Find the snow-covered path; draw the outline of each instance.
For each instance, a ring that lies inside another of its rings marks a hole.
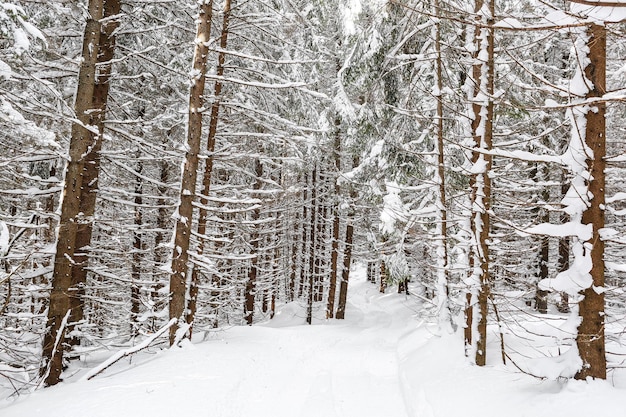
[[[374,285],[359,280],[351,284],[350,303],[345,321],[319,321],[312,326],[303,325],[302,309],[296,305],[286,305],[275,319],[266,325],[231,328],[209,341],[166,351],[140,354],[130,361],[122,361],[90,381],[69,382],[36,393],[2,410],[1,416],[91,416],[146,416],[155,417],[176,415],[234,417],[248,416],[297,417],[319,416],[330,417],[374,416],[413,417],[407,413],[400,382],[398,340],[417,325],[408,307],[410,303],[402,296],[395,294],[380,295]]]
[[[284,306],[271,322],[250,327],[235,327],[214,335],[210,340],[167,350],[154,349],[120,361],[90,381],[80,380],[81,375],[108,357],[92,358],[85,368],[62,384],[24,396],[14,402],[0,402],[0,417],[198,417],[475,417],[531,417],[626,416],[623,399],[626,388],[626,375],[618,367],[607,381],[539,380],[521,373],[511,365],[503,366],[499,357],[499,342],[496,335],[490,336],[488,347],[488,367],[471,366],[463,354],[462,331],[452,335],[435,336],[436,326],[423,322],[415,315],[416,301],[394,293],[380,295],[375,285],[365,282],[361,271],[355,271],[349,293],[349,304],[346,321],[318,319],[312,326],[304,325],[303,307],[293,304]],[[510,337],[507,347],[513,354],[522,346]]]

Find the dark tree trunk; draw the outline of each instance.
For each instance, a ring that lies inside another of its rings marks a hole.
[[[260,219],[260,208],[255,208],[252,212],[251,222],[253,231],[250,237],[250,242],[252,258],[245,290],[245,303],[244,316],[247,324],[250,325],[253,323],[253,318],[255,307],[255,301],[257,289],[257,282],[259,259],[260,235],[258,222]],[[255,161],[255,170],[256,180],[253,186],[255,193],[251,196],[254,198],[259,198],[258,191],[261,190],[263,183],[262,179],[263,171],[263,165],[258,157]],[[266,307],[263,312],[267,311]]]
[[[585,143],[593,153],[593,157],[586,160],[591,179],[588,187],[591,198],[590,205],[584,212],[582,218],[583,224],[591,224],[593,228],[592,237],[585,243],[591,246],[591,254],[592,268],[590,272],[593,282],[591,286],[584,291],[584,298],[579,304],[579,315],[582,321],[578,329],[576,341],[583,364],[582,368],[576,375],[576,379],[584,379],[588,377],[606,379],[606,371],[604,293],[595,289],[604,288],[605,279],[604,246],[600,233],[605,224],[604,214],[605,200],[605,181],[606,131],[605,122],[606,102],[599,101],[594,104],[594,109],[587,110],[586,117]],[[588,57],[590,61],[584,70],[585,75],[591,83],[592,89],[587,95],[586,99],[602,97],[606,92],[606,27],[592,23],[586,32],[589,37],[587,45],[589,49]]]
[[[189,100],[187,146],[181,181],[180,198],[174,235],[174,249],[172,259],[172,272],[170,280],[169,319],[177,319],[178,323],[170,328],[169,336],[170,344],[174,344],[179,326],[185,319],[185,307],[186,284],[189,267],[188,263],[193,214],[193,202],[196,192],[196,186],[202,130],[202,114],[201,110],[204,106],[204,95],[206,68],[206,63],[208,52],[207,44],[210,38],[212,11],[212,1],[200,4],[193,62],[193,69],[198,75],[193,81],[190,91]]]
[[[46,385],[53,385],[59,382],[63,366],[63,352],[65,348],[65,333],[68,321],[76,322],[82,319],[82,315],[71,317],[72,307],[78,305],[80,310],[80,288],[75,285],[72,274],[76,248],[85,246],[77,240],[78,228],[84,221],[81,209],[81,198],[84,194],[84,186],[83,177],[89,161],[86,156],[94,145],[95,134],[87,127],[97,130],[93,119],[100,109],[94,108],[94,97],[96,93],[96,71],[102,27],[101,22],[104,12],[104,0],[90,0],[88,6],[88,17],[85,28],[81,61],[78,78],[78,85],[75,102],[75,113],[79,122],[72,125],[70,142],[69,159],[66,169],[59,227],[47,321],[47,330],[45,334],[42,349],[43,365],[40,371]]]
[[[309,267],[307,303],[307,315],[306,320],[308,324],[312,324],[312,316],[314,297],[316,253],[317,238],[316,237],[316,225],[317,221],[316,216],[317,194],[316,190],[317,182],[317,171],[314,167],[311,177],[311,206],[310,210],[311,214],[310,219],[310,240]]]
[[[340,201],[340,187],[337,180],[341,170],[341,137],[340,132],[341,118],[337,116],[335,119],[335,124],[334,147],[333,151],[336,177],[334,175],[334,192],[332,208],[333,217],[332,230],[331,257],[329,288],[328,299],[326,314],[327,319],[334,317],[335,300],[336,292],[336,284],[339,266],[339,239],[340,217],[339,205]]]
[[[137,336],[139,332],[140,322],[139,324],[140,304],[141,273],[142,271],[141,265],[143,257],[142,251],[143,247],[141,227],[142,229],[143,219],[141,207],[143,203],[143,179],[138,175],[135,180],[135,196],[134,200],[135,208],[135,214],[134,223],[136,228],[133,233],[133,256],[132,254],[133,263],[131,267],[131,278],[132,276],[131,294],[130,335],[132,339]],[[143,165],[141,161],[137,165],[137,171],[140,175],[143,170]]]

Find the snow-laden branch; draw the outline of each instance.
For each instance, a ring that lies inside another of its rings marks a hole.
[[[130,348],[122,350],[116,353],[107,360],[86,373],[80,380],[90,380],[121,359],[146,348],[150,346],[154,341],[168,330],[179,320],[173,317],[168,323],[151,336],[139,344]]]

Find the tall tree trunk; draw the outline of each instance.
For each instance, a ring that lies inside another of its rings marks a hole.
[[[549,236],[541,236],[539,239],[539,250],[537,256],[537,261],[535,266],[535,307],[538,312],[542,314],[547,314],[548,308],[548,296],[549,292],[541,288],[539,284],[541,281],[548,278],[549,246]],[[542,183],[547,180],[547,174],[545,168],[536,163],[530,172],[530,179],[536,183],[538,187],[542,187],[542,190],[537,197],[536,203],[537,207],[533,208],[533,212],[537,219],[537,223],[549,223],[549,212],[545,209],[538,206],[544,204],[549,200],[549,191]]]
[[[303,197],[302,218],[301,222],[302,226],[302,241],[300,251],[300,279],[297,296],[299,299],[303,296],[307,283],[307,270],[308,262],[310,259],[310,251],[308,246],[311,234],[311,222],[308,221],[309,207],[310,189],[308,185],[309,181],[309,177],[308,173],[305,173],[305,177],[303,182],[306,186],[303,192]]]
[[[80,210],[82,218],[77,227],[74,258],[72,269],[72,278],[70,302],[71,311],[68,326],[68,332],[75,334],[69,341],[69,345],[74,346],[80,344],[80,337],[76,335],[76,327],[84,320],[84,297],[87,278],[88,255],[93,229],[101,159],[100,154],[102,147],[104,131],[104,123],[110,85],[110,81],[115,45],[115,31],[119,25],[118,19],[113,19],[101,24],[94,86],[92,107],[94,111],[91,116],[91,126],[97,128],[97,132],[90,132],[92,144],[85,157],[81,191],[80,196]],[[103,0],[103,15],[105,19],[119,14],[121,6],[119,0]]]
[[[155,234],[154,245],[154,266],[152,273],[156,280],[153,284],[150,295],[151,299],[153,312],[150,323],[150,330],[156,332],[160,327],[157,321],[157,312],[164,308],[163,297],[160,293],[161,288],[166,284],[161,280],[165,277],[161,268],[165,263],[169,255],[169,251],[164,244],[167,241],[166,236],[166,232],[171,214],[167,207],[168,202],[166,197],[167,189],[167,185],[170,180],[170,166],[168,161],[162,160],[159,164],[159,179],[160,183],[157,188],[159,196],[157,200],[158,209],[157,212],[156,224],[157,230]]]
[[[85,28],[75,103],[75,114],[78,122],[72,124],[68,164],[65,170],[65,178],[53,275],[47,321],[47,330],[44,337],[42,355],[44,360],[40,373],[46,385],[53,385],[59,382],[62,367],[66,323],[71,313],[72,305],[81,304],[73,299],[77,297],[77,287],[73,286],[72,271],[77,243],[78,226],[83,222],[81,207],[81,197],[83,193],[83,176],[87,161],[86,156],[94,145],[94,133],[98,127],[93,125],[93,117],[98,111],[94,107],[97,57],[100,51],[101,21],[104,11],[104,0],[90,0],[88,6],[88,17]]]
[[[213,152],[214,153],[222,91],[222,81],[218,79],[215,83],[214,88],[214,98],[212,103],[207,141],[207,158],[205,162],[205,168],[203,176],[203,187],[200,201],[201,205],[199,212],[198,229],[198,234],[200,237],[199,245],[197,250],[198,256],[202,256],[204,252],[205,244],[203,236],[206,234],[207,214],[207,209],[205,208],[208,203],[207,199],[210,192],[211,184],[211,179],[214,162]],[[230,0],[227,0],[224,5],[223,23],[220,41],[220,52],[218,53],[217,76],[222,77],[224,73],[227,42],[228,38],[231,4]],[[188,313],[186,319],[189,326],[189,338],[191,336],[193,320],[195,315],[197,302],[199,271],[195,265],[192,271],[190,282],[190,298],[188,308]]]
[[[345,315],[347,299],[348,288],[350,273],[352,257],[354,230],[354,222],[355,216],[354,209],[352,206],[347,216],[347,221],[345,239],[345,247],[343,255],[343,259],[342,278],[340,284],[339,296],[336,317],[338,319],[344,319]],[[353,201],[356,196],[356,191],[352,188],[349,195]],[[370,264],[368,261],[368,276],[370,273]],[[354,166],[358,166],[358,162],[355,158]]]
[[[576,341],[583,364],[582,368],[576,375],[576,379],[584,379],[588,377],[606,379],[604,291],[597,291],[604,288],[604,243],[599,233],[604,226],[605,189],[606,123],[605,118],[606,106],[605,102],[600,101],[593,104],[593,108],[586,110],[585,144],[592,153],[587,155],[587,169],[590,175],[588,193],[591,198],[587,207],[582,216],[582,224],[592,224],[593,231],[592,236],[584,245],[591,248],[591,257],[592,267],[590,272],[593,283],[583,292],[584,298],[579,304],[579,315],[581,319]],[[585,99],[600,98],[606,93],[606,29],[604,25],[591,24],[587,31],[588,62],[583,72],[591,84]]]
[[[257,278],[258,274],[260,257],[259,250],[261,237],[259,231],[260,226],[258,223],[260,219],[260,208],[258,207],[252,211],[251,225],[253,229],[250,238],[250,245],[252,258],[245,289],[245,302],[244,317],[248,325],[252,325],[255,306],[255,301],[257,289]],[[258,192],[262,187],[263,166],[261,161],[258,157],[255,161],[255,170],[256,180],[253,186],[254,193],[252,194],[252,198],[260,198]]]
[[[326,227],[325,229],[327,207],[323,197],[326,193],[324,187],[325,183],[325,179],[318,170],[318,178],[315,179],[315,183],[319,184],[320,188],[315,203],[317,209],[317,213],[315,225],[316,230],[314,243],[315,247],[315,257],[313,273],[314,281],[314,302],[322,302],[324,293],[324,273],[327,259],[325,247],[326,243]]]
[[[476,20],[478,24],[475,29],[475,50],[474,57],[475,63],[472,71],[475,88],[472,106],[473,115],[471,128],[474,141],[474,148],[472,154],[473,172],[470,180],[472,208],[471,226],[474,242],[474,284],[477,288],[477,293],[468,307],[476,310],[471,315],[473,319],[471,339],[475,350],[475,363],[480,366],[486,365],[486,351],[488,304],[490,288],[489,241],[491,198],[491,182],[490,173],[492,166],[492,157],[487,153],[492,147],[494,104],[493,100],[494,86],[494,37],[493,28],[495,9],[494,4],[495,0],[489,0],[485,10],[483,0],[476,0],[475,5]],[[489,16],[482,15],[487,9]],[[486,19],[487,27],[482,24]]]
[[[186,286],[186,279],[188,268],[189,249],[193,214],[193,202],[196,191],[198,164],[198,155],[200,150],[202,130],[202,110],[204,106],[204,95],[206,68],[206,63],[208,52],[207,44],[210,38],[212,11],[212,1],[200,3],[193,61],[193,83],[190,90],[188,117],[187,148],[182,174],[179,204],[174,235],[174,249],[172,259],[172,273],[170,277],[170,289],[169,314],[170,320],[174,318],[180,321],[170,328],[169,336],[170,344],[175,342],[179,324],[183,322],[184,318]]]
[[[134,219],[135,229],[133,232],[133,249],[131,272],[132,281],[131,286],[131,301],[130,328],[130,334],[131,338],[135,338],[139,333],[140,324],[138,319],[140,311],[140,297],[141,279],[143,252],[142,231],[143,219],[141,206],[143,203],[143,179],[138,175],[135,180],[135,189],[134,206],[135,214]],[[140,175],[143,170],[143,163],[139,160],[137,166],[137,171]],[[138,159],[140,155],[138,151]]]
[[[335,132],[333,146],[333,152],[335,168],[334,185],[333,183],[334,193],[332,207],[333,218],[332,231],[330,277],[328,299],[326,314],[327,319],[333,318],[334,314],[336,290],[336,284],[339,266],[338,263],[339,258],[340,212],[339,208],[340,200],[340,188],[338,180],[341,172],[341,137],[340,133],[341,119],[338,115],[335,119]]]
[[[380,293],[384,293],[386,292],[387,284],[387,268],[385,260],[381,260],[380,263],[380,276],[379,291]]]
[[[557,272],[560,273],[570,269],[570,238],[566,236],[559,238],[558,245],[558,249]],[[570,313],[569,302],[569,295],[565,292],[560,292],[560,300],[557,304],[557,310],[562,313]],[[561,194],[564,198],[569,188],[566,175],[566,169],[561,169]],[[560,221],[562,225],[570,221],[568,213],[562,212],[560,216]]]
[[[436,93],[437,104],[436,108],[437,154],[437,165],[435,181],[438,185],[438,192],[436,205],[437,211],[436,249],[437,253],[437,284],[439,319],[439,325],[448,328],[451,332],[453,323],[448,303],[449,293],[448,281],[449,277],[448,266],[447,217],[445,169],[444,144],[444,112],[442,91],[443,87],[443,67],[441,47],[441,31],[440,18],[441,10],[439,0],[435,0],[434,7],[434,13],[437,19],[434,27],[436,58]],[[406,282],[404,290],[408,290]]]
[[[316,216],[317,194],[316,190],[317,184],[317,171],[314,167],[311,177],[311,183],[310,192],[311,196],[310,219],[310,234],[309,265],[307,311],[307,315],[306,320],[308,324],[312,324],[312,316],[314,295],[316,252],[317,239],[316,236],[316,223],[317,221]]]

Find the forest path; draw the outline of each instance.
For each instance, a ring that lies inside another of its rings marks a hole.
[[[375,285],[365,282],[363,271],[357,271],[350,285],[348,307],[345,320],[325,320],[318,317],[311,326],[304,325],[303,306],[294,303],[286,305],[271,322],[250,327],[234,327],[203,343],[187,343],[181,348],[141,354],[129,360],[122,360],[91,381],[72,381],[35,393],[2,410],[2,417],[45,415],[49,417],[59,416],[154,417],[178,415],[221,417],[318,417],[416,417],[427,416],[422,409],[404,404],[407,394],[401,385],[402,352],[398,350],[400,340],[418,326],[409,307],[413,302],[398,294],[379,294]],[[323,317],[323,305],[315,314]]]

